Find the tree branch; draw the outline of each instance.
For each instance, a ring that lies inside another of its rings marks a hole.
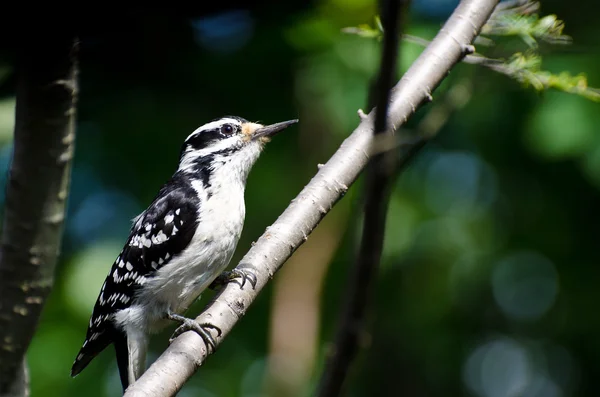
[[[16,114],[13,157],[7,186],[5,211],[0,250],[0,396],[20,396],[29,395],[24,361],[25,353],[34,334],[43,305],[52,287],[54,270],[60,247],[74,145],[74,125],[77,88],[74,36],[52,26],[45,35],[35,35],[30,39],[21,36],[17,57],[17,73]]]
[[[209,322],[222,329],[222,334],[214,339],[220,344],[267,283],[284,263],[305,240],[323,217],[344,194],[365,167],[371,157],[369,152],[373,139],[373,124],[375,114],[371,112],[347,139],[280,216],[266,231],[242,259],[238,267],[251,269],[257,274],[257,283],[254,290],[248,286],[242,289],[237,283],[229,283],[198,318],[199,323]],[[455,64],[460,61],[467,52],[472,51],[471,43],[493,10],[498,0],[463,0],[438,34],[393,89],[388,114],[388,123],[396,131],[420,105],[431,100],[431,94]],[[186,332],[178,337],[144,374],[141,378],[127,389],[125,397],[154,396],[173,396],[208,357],[207,349],[199,336],[192,332]]]
[[[361,245],[346,290],[334,344],[329,350],[326,364],[317,389],[317,396],[325,397],[340,395],[346,376],[359,348],[359,338],[364,329],[366,308],[370,292],[370,287],[379,267],[383,246],[386,216],[393,179],[396,169],[396,149],[375,153],[371,150],[372,158],[366,170],[367,177],[365,187],[366,195]],[[382,56],[376,94],[377,99],[375,112],[374,133],[377,138],[385,138],[389,134],[393,140],[394,131],[388,129],[387,118],[390,92],[396,73],[397,56],[401,29],[400,20],[407,4],[399,0],[381,0],[381,20],[384,30]]]

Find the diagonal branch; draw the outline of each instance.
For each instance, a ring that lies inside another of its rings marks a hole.
[[[52,287],[55,266],[60,247],[74,145],[74,125],[77,88],[74,36],[53,25],[46,36],[33,35],[29,32],[20,40],[17,56],[17,72],[16,117],[13,155],[8,181],[0,253],[0,396],[19,396],[28,395],[26,375],[24,371],[24,356],[35,331],[43,305]]]
[[[252,269],[258,275],[255,289],[248,287],[241,289],[238,283],[229,283],[197,319],[201,323],[209,322],[219,327],[223,333],[215,339],[219,345],[240,319],[269,280],[303,242],[326,214],[344,194],[366,166],[370,158],[369,149],[373,141],[374,112],[371,112],[359,125],[275,222],[259,239],[240,262],[239,267]],[[470,45],[493,10],[499,0],[463,0],[438,34],[393,89],[388,115],[388,123],[396,131],[416,110],[421,104],[430,101],[432,90],[437,87],[453,66],[473,49]],[[200,366],[208,356],[207,350],[201,338],[196,333],[188,332],[178,337],[145,373],[140,379],[127,389],[125,396],[173,396]]]
[[[326,364],[317,389],[317,396],[327,397],[340,395],[348,371],[359,349],[359,339],[364,327],[366,310],[372,282],[378,270],[382,252],[388,203],[396,167],[396,148],[375,154],[371,147],[372,158],[366,170],[367,177],[365,185],[366,194],[362,238],[356,261],[346,290],[334,344],[328,353]],[[387,119],[390,91],[395,80],[398,48],[401,29],[400,20],[408,2],[398,0],[381,0],[381,13],[384,30],[382,57],[376,91],[377,102],[375,112],[374,133],[377,138],[393,138],[394,131],[388,129]]]

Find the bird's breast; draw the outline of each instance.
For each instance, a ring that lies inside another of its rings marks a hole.
[[[199,296],[218,275],[223,272],[229,263],[235,250],[242,231],[245,215],[244,194],[243,190],[216,190],[210,195],[205,196],[199,207],[197,228],[187,248],[181,253],[175,256],[150,279],[144,293],[153,297],[143,297],[141,301],[162,303],[152,311],[158,318],[164,310],[169,309],[178,313],[184,312]],[[149,318],[151,324],[155,321]]]

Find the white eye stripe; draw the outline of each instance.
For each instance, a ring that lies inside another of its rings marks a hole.
[[[201,126],[192,132],[186,139],[187,142],[193,135],[202,131],[214,129],[218,129],[225,124],[232,124],[238,126],[240,126],[240,121],[232,118],[223,118],[216,121],[210,122]]]

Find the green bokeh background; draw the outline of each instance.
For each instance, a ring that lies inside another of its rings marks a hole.
[[[548,397],[597,395],[596,379],[600,376],[599,316],[600,280],[598,229],[600,225],[600,106],[585,99],[559,92],[537,94],[498,74],[469,65],[458,65],[434,97],[440,101],[451,84],[463,84],[472,99],[451,117],[436,137],[397,180],[389,210],[385,251],[369,313],[370,331],[361,340],[371,348],[360,355],[350,373],[346,391],[349,396],[415,396]],[[368,86],[378,70],[378,42],[340,33],[340,28],[371,22],[377,7],[372,0],[326,0],[318,2],[258,2],[212,12],[178,16],[139,12],[82,37],[76,152],[63,248],[53,289],[28,354],[33,396],[113,396],[121,392],[112,348],[108,348],[75,380],[68,376],[101,284],[128,233],[131,219],[143,210],[175,168],[181,142],[195,127],[229,113],[267,124],[298,117],[300,124],[277,137],[268,147],[250,176],[246,194],[247,218],[234,264],[295,196],[358,123],[356,110],[366,106]],[[347,275],[357,248],[362,190],[358,182],[325,220],[305,249],[300,250],[263,293],[219,349],[183,389],[180,396],[306,396],[314,389],[335,325]],[[542,2],[542,12],[559,14],[575,44],[567,48],[543,48],[545,69],[588,74],[591,86],[600,86],[596,1],[583,0],[576,6],[551,0]],[[10,157],[14,106],[11,57],[1,66],[0,135],[0,163],[4,180]],[[456,2],[423,0],[413,2],[407,32],[431,39]],[[412,44],[402,44],[400,69],[405,70],[422,49]],[[170,329],[152,339],[150,362],[167,346]],[[412,129],[435,103],[421,110],[407,127]],[[198,313],[214,293],[208,292],[190,312]],[[295,332],[286,334],[285,323],[296,323]],[[290,346],[282,347],[273,340],[285,340]]]

